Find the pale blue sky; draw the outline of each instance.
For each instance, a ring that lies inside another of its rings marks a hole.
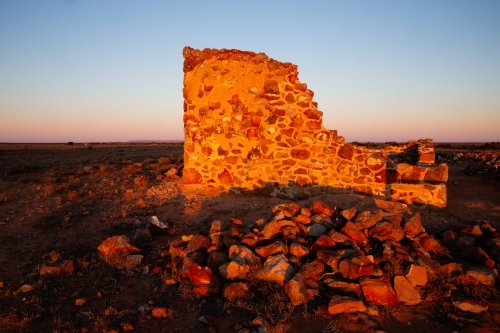
[[[275,59],[294,63],[299,66],[299,78],[315,92],[315,98],[324,114],[324,127],[337,130],[349,141],[402,141],[428,137],[438,141],[500,141],[500,1],[235,1],[46,1],[0,0],[0,142],[82,142],[183,139],[182,108],[182,48],[187,45],[197,48],[233,48],[262,52]]]

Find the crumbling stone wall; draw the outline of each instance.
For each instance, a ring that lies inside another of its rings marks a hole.
[[[423,166],[435,161],[432,140],[420,140],[393,152],[402,154],[413,146],[420,165],[393,162],[386,157],[391,151],[372,150],[350,144],[334,130],[325,129],[322,123],[322,114],[313,98],[314,92],[298,79],[298,67],[290,63],[283,63],[270,58],[264,54],[237,50],[213,49],[196,50],[186,46],[183,51],[184,60],[184,109],[185,149],[183,179],[184,184],[200,184],[225,190],[234,189],[267,191],[272,195],[296,197],[318,194],[322,191],[352,192],[411,203],[430,204],[442,207],[446,205],[446,186],[448,170],[445,164],[437,166]]]

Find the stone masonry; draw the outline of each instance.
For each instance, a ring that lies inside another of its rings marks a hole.
[[[290,198],[301,198],[318,194],[324,191],[336,193],[355,193],[414,204],[429,204],[440,207],[446,207],[446,183],[448,176],[447,164],[435,165],[433,144],[431,139],[412,141],[405,145],[376,150],[350,144],[334,130],[325,129],[322,123],[322,112],[313,100],[314,92],[298,79],[298,69],[295,64],[278,62],[264,54],[237,50],[211,49],[197,50],[186,46],[183,51],[184,61],[184,111],[185,149],[183,179],[183,184],[198,184],[223,190],[253,190]]]

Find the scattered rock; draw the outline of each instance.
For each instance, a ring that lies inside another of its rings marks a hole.
[[[207,237],[203,235],[199,234],[193,236],[189,242],[186,247],[182,252],[181,256],[184,257],[188,254],[200,250],[204,249],[207,250],[211,245],[211,240]]]
[[[382,210],[378,210],[372,213],[370,211],[366,211],[360,212],[354,220],[354,224],[356,228],[360,230],[369,228],[373,226],[382,220]]]
[[[488,306],[478,303],[470,301],[456,301],[452,303],[455,307],[465,312],[480,313],[488,310]]]
[[[372,303],[377,306],[385,306],[394,307],[398,305],[399,301],[389,281],[369,278],[363,278],[359,281],[364,295],[367,301]]]
[[[85,305],[86,304],[86,300],[82,298],[77,298],[75,301],[75,306],[79,306],[80,307]]]
[[[246,298],[249,292],[249,288],[247,284],[242,282],[234,282],[232,283],[228,283],[224,285],[223,296],[227,299],[231,301],[238,299]]]
[[[483,249],[477,246],[466,246],[468,247],[464,247],[460,252],[460,256],[461,255],[478,263],[484,264],[485,265],[489,267],[494,267],[495,263],[488,255]]]
[[[150,216],[148,219],[148,226],[153,232],[160,233],[166,233],[169,231],[169,227],[167,223],[160,221],[157,216]]]
[[[151,314],[153,318],[168,318],[172,317],[172,311],[164,307],[155,307],[151,310]]]
[[[354,207],[346,209],[345,209],[340,212],[340,215],[346,219],[347,221],[351,221],[354,217],[356,215],[357,211]]]
[[[308,237],[309,236],[314,237],[318,237],[322,235],[323,235],[326,230],[326,229],[323,225],[315,223],[314,222],[307,230]]]
[[[480,283],[484,285],[493,286],[496,284],[496,280],[498,277],[498,272],[496,269],[492,268],[480,267],[475,267],[477,268],[472,268],[466,271],[466,274],[471,277],[478,281]]]
[[[426,232],[425,231],[424,227],[422,226],[420,213],[418,212],[405,223],[403,228],[406,235],[412,238],[416,237],[422,233]]]
[[[323,284],[337,293],[345,295],[353,295],[357,297],[361,297],[361,288],[359,284],[351,281],[347,281],[337,277],[326,278],[324,281],[323,279]]]
[[[366,307],[362,301],[348,296],[344,296],[334,295],[331,299],[328,308],[328,312],[332,315],[343,313],[363,312],[367,311]]]
[[[322,201],[317,200],[312,202],[311,211],[317,214],[322,214],[331,217],[334,213],[335,211]]]
[[[284,289],[292,304],[292,305],[296,306],[308,303],[312,299],[315,294],[311,291],[306,289],[306,285],[303,276],[298,272],[291,280],[286,283]]]
[[[104,257],[120,255],[127,255],[132,253],[136,253],[140,252],[140,249],[130,244],[130,240],[125,236],[121,235],[119,236],[114,236],[106,239],[98,246],[98,250]]]
[[[392,240],[398,242],[402,240],[404,236],[404,232],[402,228],[396,226],[392,223],[388,222],[380,222],[371,229],[368,236],[378,241],[383,242],[387,240]]]
[[[40,276],[49,275],[59,276],[70,275],[73,273],[74,269],[74,264],[72,260],[67,260],[62,262],[57,266],[45,266],[40,269]]]
[[[287,226],[295,227],[295,223],[293,221],[285,220],[273,220],[266,224],[261,232],[261,233],[265,239],[269,239],[279,235],[281,234],[281,228]]]
[[[26,285],[21,286],[19,289],[14,292],[13,293],[14,296],[16,296],[20,294],[28,293],[35,290],[35,288],[33,286],[25,284]]]
[[[399,300],[401,302],[408,305],[414,305],[418,304],[422,301],[420,295],[416,289],[411,285],[405,277],[401,276],[395,276],[394,281],[394,289]]]
[[[292,243],[289,248],[289,250],[290,254],[296,257],[300,260],[305,256],[307,256],[308,255],[310,251],[305,247],[297,243]]]
[[[284,243],[280,241],[278,241],[269,245],[261,247],[259,247],[255,249],[255,253],[262,258],[266,258],[272,255],[281,253],[285,255],[288,255],[288,246]]]
[[[248,274],[250,270],[250,266],[249,265],[241,264],[235,261],[231,261],[228,263],[224,264],[219,267],[219,271],[222,277],[223,277],[230,280],[240,279],[244,279],[248,278]]]
[[[374,265],[372,261],[368,257],[364,256],[360,256],[344,260],[340,262],[339,267],[341,273],[344,278],[352,280],[362,276],[370,276],[374,269]]]
[[[440,267],[440,272],[445,275],[444,276],[449,278],[451,277],[455,277],[459,276],[462,272],[462,265],[458,263],[449,263]]]
[[[426,268],[412,264],[408,269],[405,275],[405,277],[408,281],[413,287],[418,286],[424,286],[426,285],[428,280],[427,276],[427,272]]]
[[[281,254],[268,257],[260,270],[256,273],[256,278],[264,281],[275,282],[282,285],[293,277],[294,272],[294,268],[288,261],[284,255]]]

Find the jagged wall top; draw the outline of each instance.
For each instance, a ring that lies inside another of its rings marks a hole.
[[[279,62],[260,53],[223,49],[219,50],[211,49],[197,50],[187,47],[183,49],[184,63],[184,106],[185,148],[183,179],[184,184],[197,184],[224,189],[234,188],[245,189],[258,189],[267,188],[269,184],[297,185],[307,189],[309,185],[318,185],[339,191],[360,193],[409,202],[429,202],[441,206],[446,202],[444,182],[447,176],[447,169],[432,170],[424,167],[413,167],[408,164],[395,165],[386,159],[384,153],[346,143],[343,137],[337,135],[337,131],[325,129],[322,123],[323,113],[317,109],[317,103],[313,101],[314,92],[299,80],[297,66],[287,62]]]

